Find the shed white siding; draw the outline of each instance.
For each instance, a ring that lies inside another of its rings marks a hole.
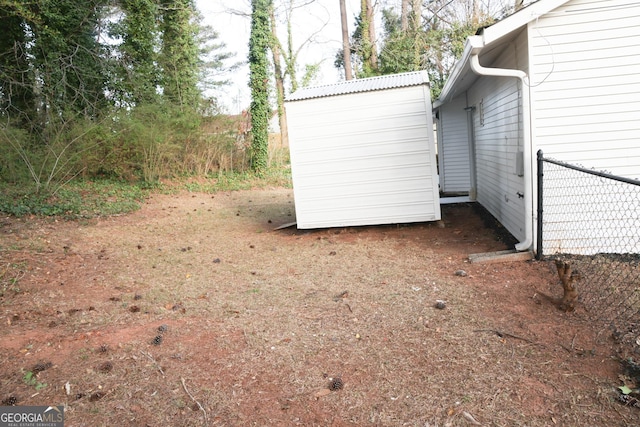
[[[439,136],[438,141],[438,154],[440,185],[440,190],[444,193],[468,193],[471,185],[470,172],[470,151],[469,132],[465,96],[460,96],[440,108],[437,127]],[[446,144],[441,143],[446,140]]]
[[[524,212],[524,201],[521,196],[524,192],[524,181],[517,167],[517,158],[523,150],[522,109],[522,100],[520,96],[520,81],[514,78],[500,77],[482,77],[468,90],[469,102],[476,107],[474,114],[475,157],[477,184],[477,200],[518,239],[523,239],[525,235]],[[514,69],[518,68],[518,64],[526,64],[527,52],[527,44],[526,31],[523,31],[492,64],[482,64],[487,67]]]
[[[546,156],[627,177],[640,179],[640,43],[637,38],[640,25],[640,7],[636,0],[574,0],[530,23],[530,42],[532,81],[532,104],[535,108],[533,117],[537,148],[542,149]]]
[[[286,103],[289,130],[290,146],[297,226],[301,229],[431,221],[440,219],[440,212],[430,96],[428,84],[404,87],[299,100]]]

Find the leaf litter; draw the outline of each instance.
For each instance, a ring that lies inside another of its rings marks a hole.
[[[469,204],[443,206],[443,222],[316,230],[272,229],[291,222],[294,211],[292,190],[277,189],[210,194],[188,193],[154,195],[140,211],[129,215],[78,222],[56,222],[45,218],[5,219],[0,228],[0,262],[21,265],[20,292],[6,293],[0,301],[0,315],[6,325],[0,331],[1,402],[22,405],[66,404],[65,419],[72,425],[110,424],[129,425],[201,425],[466,426],[629,425],[637,421],[637,408],[621,404],[618,355],[605,328],[594,324],[579,305],[573,313],[563,313],[534,297],[536,288],[557,296],[563,293],[551,264],[537,261],[471,265],[468,255],[509,249],[513,243],[481,211]],[[37,391],[21,377],[34,363],[44,359],[52,366],[37,373],[39,382],[49,386]],[[66,252],[72,241],[73,257]],[[444,301],[446,309],[433,309]]]

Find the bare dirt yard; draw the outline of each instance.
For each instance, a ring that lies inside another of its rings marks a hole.
[[[124,216],[69,222],[37,218],[0,218],[0,397],[3,405],[65,405],[65,426],[627,426],[639,424],[640,409],[619,403],[620,365],[610,331],[591,322],[579,305],[573,313],[560,312],[540,291],[556,298],[563,294],[554,266],[549,262],[523,261],[492,264],[469,263],[468,255],[506,249],[510,245],[471,204],[443,206],[443,222],[309,231],[275,227],[295,220],[293,193],[288,188],[213,194],[191,193],[152,196],[139,212]]]

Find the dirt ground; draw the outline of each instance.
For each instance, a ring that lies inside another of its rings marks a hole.
[[[541,292],[557,299],[563,293],[554,267],[548,262],[525,261],[489,264],[469,263],[468,255],[506,249],[510,245],[471,204],[443,206],[443,222],[306,231],[291,228],[275,231],[274,227],[296,220],[292,190],[272,189],[215,194],[191,193],[152,196],[140,211],[124,216],[72,222],[33,218],[0,218],[0,397],[3,405],[65,405],[65,426],[557,426],[618,426],[639,424],[640,409],[619,403],[620,365],[610,331],[591,322],[579,305],[574,313],[560,312]]]

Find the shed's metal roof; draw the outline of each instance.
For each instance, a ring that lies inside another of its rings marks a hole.
[[[424,85],[429,83],[428,75],[426,71],[419,71],[404,73],[379,76],[367,78],[344,81],[333,84],[302,88],[286,97],[286,101],[294,101],[348,94],[382,90],[413,86]]]

